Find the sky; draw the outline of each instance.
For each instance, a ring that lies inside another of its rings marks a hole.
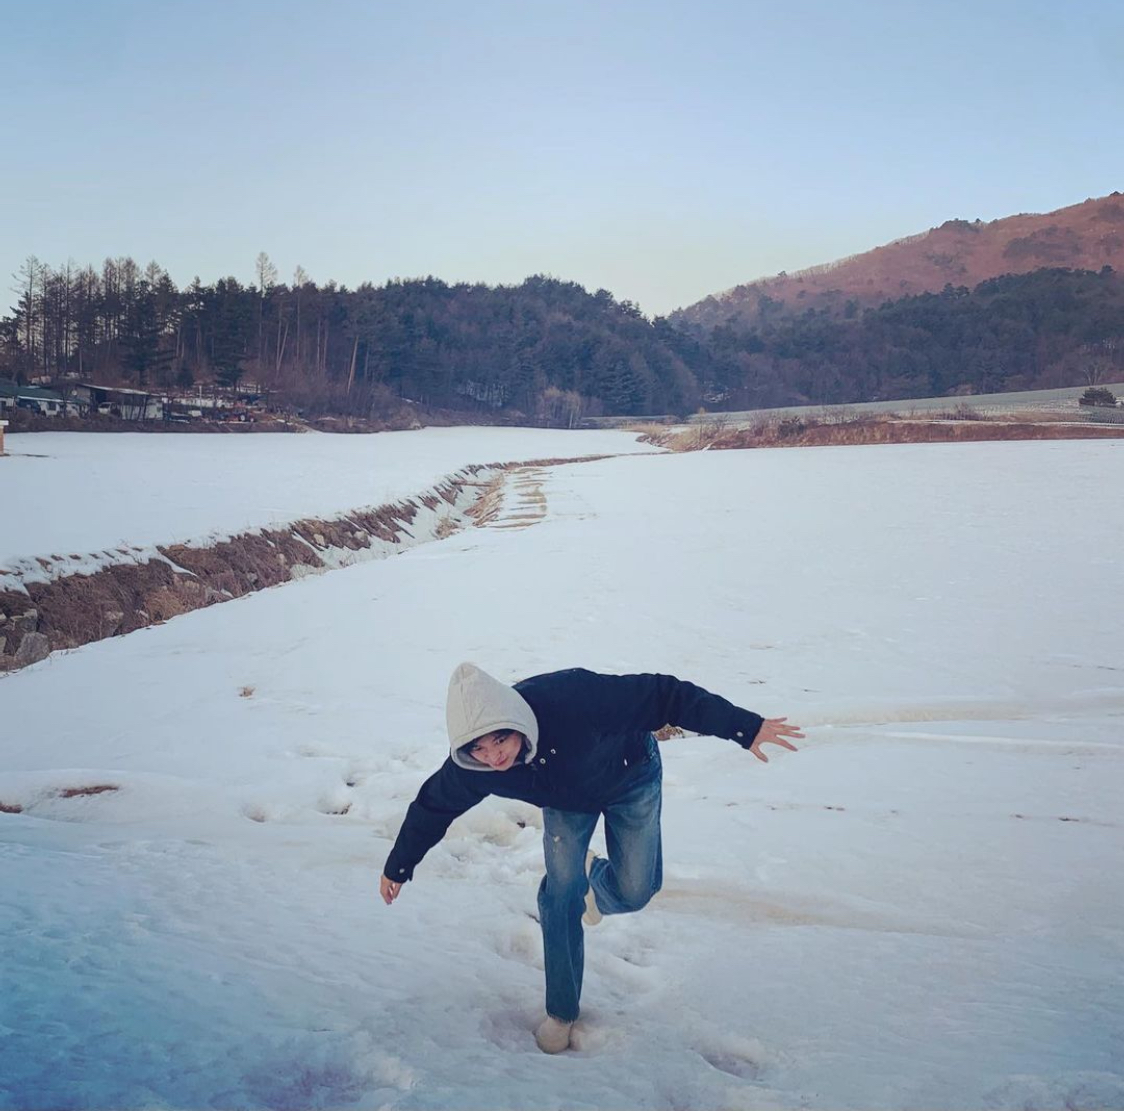
[[[430,275],[452,282],[517,283],[532,273],[549,274],[635,302],[653,316],[756,278],[835,260],[957,218],[986,220],[1062,207],[1122,189],[1122,12],[1117,0],[944,0],[622,0],[384,3],[377,0],[156,4],[143,0],[1,2],[5,47],[0,74],[0,147],[6,167],[0,192],[0,275],[14,274],[31,254],[54,266],[125,256],[161,264],[179,285],[231,275],[252,282],[258,253],[266,251],[286,282],[299,264],[314,280],[348,285]]]

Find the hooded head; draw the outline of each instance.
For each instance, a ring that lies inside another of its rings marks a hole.
[[[450,681],[447,699],[446,714],[452,759],[459,766],[470,770],[487,771],[494,770],[467,753],[460,751],[463,746],[484,735],[502,730],[514,730],[527,737],[527,751],[522,759],[529,764],[537,751],[538,724],[531,706],[517,691],[495,679],[471,663],[463,663],[456,668]]]

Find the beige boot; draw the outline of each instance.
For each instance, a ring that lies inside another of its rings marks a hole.
[[[535,1034],[535,1039],[540,1050],[548,1054],[557,1054],[569,1048],[572,1023],[566,1023],[549,1016],[538,1027]]]
[[[589,886],[585,897],[585,908],[582,919],[585,924],[592,926],[597,924],[601,921],[603,916],[597,906],[592,886]],[[593,863],[597,855],[590,849],[587,853],[585,867],[588,881]]]

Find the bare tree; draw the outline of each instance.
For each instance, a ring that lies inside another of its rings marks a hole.
[[[301,354],[301,305],[304,288],[311,280],[309,275],[299,263],[295,269],[293,279],[293,287],[296,297],[296,365],[300,368]]]
[[[265,361],[264,342],[264,313],[266,300],[271,290],[277,283],[278,273],[277,269],[271,261],[267,253],[263,251],[258,254],[255,264],[259,295],[258,304],[258,349],[257,360],[259,377]]]
[[[33,255],[28,257],[15,278],[18,284],[12,288],[20,297],[16,307],[17,321],[17,335],[22,350],[21,368],[34,372],[41,333],[42,288],[45,266]]]
[[[271,287],[277,284],[278,271],[265,252],[260,252],[257,257],[255,265],[260,297],[265,298]]]

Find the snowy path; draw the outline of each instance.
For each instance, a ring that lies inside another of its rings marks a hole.
[[[0,718],[5,724],[0,803],[24,812],[0,814],[0,1107],[729,1108],[1098,1108],[1121,1102],[1121,445],[1034,443],[742,452],[626,458],[544,470],[519,491],[546,510],[532,527],[475,529],[379,562],[288,585],[55,658],[0,681]],[[546,1059],[530,1040],[543,990],[534,894],[541,868],[539,813],[521,804],[492,799],[460,819],[391,909],[376,900],[375,881],[408,800],[442,757],[444,681],[462,658],[509,678],[555,667],[673,671],[761,711],[812,724],[803,751],[758,764],[732,744],[689,736],[664,744],[666,889],[643,914],[607,919],[588,935],[584,1017],[577,1051]],[[117,790],[63,797],[64,788],[117,786]],[[1106,490],[1097,506],[1074,491]]]
[[[492,490],[486,491],[483,512],[479,520],[481,527],[503,529],[524,529],[539,523],[547,517],[548,509],[544,488],[548,471],[540,466],[517,467],[496,477]]]

